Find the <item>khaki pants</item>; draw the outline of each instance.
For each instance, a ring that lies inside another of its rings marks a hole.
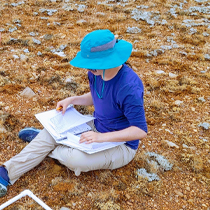
[[[93,170],[104,169],[115,169],[123,166],[127,164],[134,158],[136,151],[130,148],[123,144],[113,148],[107,150],[92,154],[88,154],[76,149],[68,147],[63,145],[57,144],[48,132],[44,128],[21,152],[6,162],[4,164],[8,172],[8,175],[10,179],[10,183],[14,184],[17,179],[25,173],[32,169],[40,163],[48,155],[53,158],[58,160],[62,164],[69,168],[70,170],[74,171],[76,176],[79,176],[81,172],[85,172]]]

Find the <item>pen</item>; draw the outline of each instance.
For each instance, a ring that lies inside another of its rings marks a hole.
[[[62,109],[64,107],[61,106],[56,109],[58,111]]]

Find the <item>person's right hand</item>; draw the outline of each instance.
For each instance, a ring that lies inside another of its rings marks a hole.
[[[64,115],[67,108],[71,103],[72,99],[70,96],[69,98],[67,98],[58,102],[56,108],[57,111],[62,111],[62,115],[63,113]],[[63,108],[60,108],[61,107]]]

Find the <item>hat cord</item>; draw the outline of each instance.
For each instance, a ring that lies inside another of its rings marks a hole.
[[[103,95],[105,82],[104,81],[105,70],[103,70],[103,83],[101,93],[101,95],[99,94],[96,88],[96,76],[95,74],[94,88],[99,99],[102,99]]]

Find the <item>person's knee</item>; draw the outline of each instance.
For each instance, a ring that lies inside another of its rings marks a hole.
[[[62,147],[61,150],[59,152],[59,157],[56,158],[62,163],[62,164],[66,166],[72,170],[79,167],[80,168],[86,166],[84,165],[88,165],[84,162],[88,159],[87,158],[84,153],[76,149],[74,149],[66,147]],[[57,147],[56,149],[60,149],[60,148]]]
[[[69,160],[69,167],[76,169],[74,168],[83,168],[87,166],[87,163],[86,162],[88,158],[85,156],[87,155],[82,152],[75,149],[74,149],[72,153],[71,160]]]

